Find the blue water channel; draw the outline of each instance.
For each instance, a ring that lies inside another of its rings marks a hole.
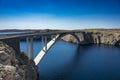
[[[79,46],[75,44],[69,43],[62,41],[57,41],[47,53],[38,65],[38,71],[40,76],[40,80],[120,80],[120,47],[111,46],[103,45],[91,45]],[[39,40],[35,41],[34,42],[34,58],[41,49],[42,48],[41,41],[37,41]],[[21,50],[25,52],[26,52],[26,45],[25,41],[21,41]]]

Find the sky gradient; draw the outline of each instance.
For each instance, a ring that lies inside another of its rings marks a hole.
[[[77,29],[102,28],[120,28],[120,0],[0,0],[0,29]]]

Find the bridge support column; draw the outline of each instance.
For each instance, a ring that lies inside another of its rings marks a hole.
[[[50,48],[56,41],[58,39],[59,35],[56,36],[50,41],[46,44],[47,48],[46,46],[46,52],[45,49],[45,45],[43,48],[38,54],[35,58],[34,61],[36,65],[40,62],[43,57]],[[43,42],[42,41],[42,43],[43,43]]]
[[[45,52],[47,52],[47,37],[45,35]]]
[[[42,49],[44,46],[44,37],[43,36],[41,37],[42,41]]]
[[[29,58],[29,59],[33,59],[34,58],[33,51],[33,37],[29,37],[31,38],[27,37],[26,39],[26,43],[27,47],[26,45],[27,49],[27,54]]]
[[[43,37],[42,35],[42,47],[45,52],[47,51],[47,36]],[[44,47],[46,48],[43,48]]]
[[[54,37],[54,35],[51,35],[51,39],[55,38]]]

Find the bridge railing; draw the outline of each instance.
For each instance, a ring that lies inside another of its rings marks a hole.
[[[19,38],[17,37],[22,38],[26,37],[24,38],[28,37],[39,36],[43,36],[52,35],[63,34],[76,33],[83,32],[81,31],[67,31],[65,32],[35,32],[29,33],[31,32],[26,33],[16,34],[1,34],[0,36],[0,40],[4,39],[15,38]]]

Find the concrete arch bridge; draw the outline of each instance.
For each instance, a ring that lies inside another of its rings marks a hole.
[[[33,59],[36,65],[38,64],[47,52],[54,44],[56,41],[60,39],[64,36],[69,34],[73,36],[77,41],[78,44],[82,43],[81,42],[81,36],[83,39],[84,35],[84,32],[80,31],[68,31],[64,32],[52,32],[36,33],[37,32],[29,33],[25,33],[21,34],[23,33],[18,34],[14,34],[10,35],[12,34],[4,35],[0,35],[0,41],[6,42],[6,43],[12,47],[13,47],[14,50],[19,53],[20,51],[20,39],[24,39],[22,38],[26,39],[26,43],[27,55],[30,59]],[[34,48],[33,43],[33,41],[35,37],[40,37],[40,38],[42,42],[42,47],[43,47],[35,58],[33,57],[34,53],[33,46]],[[46,44],[48,37],[51,37],[51,40],[47,43]]]
[[[59,34],[54,37],[54,38],[52,38],[53,39],[48,42],[46,45],[44,44],[44,40],[42,41],[42,43],[44,46],[42,49],[38,54],[35,59],[34,59],[36,66],[41,60],[47,52],[56,43],[56,41],[58,41],[60,39],[65,36],[69,34]],[[77,44],[79,44],[80,43],[80,40],[79,37],[76,34],[74,34],[73,33],[69,35],[72,35],[77,40]],[[42,39],[43,39],[43,38]]]

